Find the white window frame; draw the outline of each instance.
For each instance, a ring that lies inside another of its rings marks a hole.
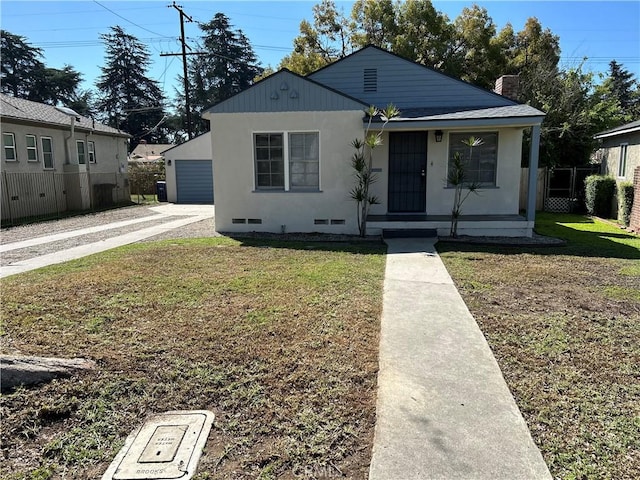
[[[626,175],[626,168],[628,153],[628,143],[620,143],[620,150],[618,168],[618,177],[623,179]]]
[[[3,132],[2,136],[3,140],[3,151],[6,162],[17,162],[18,160],[16,145],[15,134],[11,132]],[[12,144],[7,146],[4,139],[10,137]],[[13,158],[9,158],[7,154],[7,149],[13,152]]]
[[[85,142],[82,140],[77,140],[76,143],[76,149],[78,164],[82,165],[86,164],[86,149]],[[79,148],[81,144],[82,146],[82,162],[81,159],[81,153]]]
[[[478,179],[471,179],[464,183],[467,184],[476,183],[485,188],[493,188],[498,186],[498,173],[499,151],[499,146],[500,136],[498,131],[488,131],[484,132],[480,131],[468,132],[456,132],[458,131],[448,133],[447,157],[448,155],[447,166],[447,173],[451,167],[451,163],[453,159],[452,146],[452,137],[455,136],[482,138],[484,138],[488,135],[495,135],[495,157],[493,177],[493,181],[490,182],[486,181],[475,181]],[[470,148],[465,146],[462,150]],[[475,150],[482,147],[474,147]],[[446,185],[450,188],[452,185]],[[477,170],[479,173],[480,169]]]
[[[48,170],[54,170],[54,163],[55,159],[54,154],[53,141],[52,137],[45,136],[41,136],[41,145],[43,160],[43,169]],[[45,140],[48,140],[51,148],[50,151],[46,151],[44,146]],[[47,156],[49,153],[51,160],[51,165],[47,167]]]
[[[87,152],[89,163],[94,164],[96,163],[95,146],[95,142],[93,141],[88,141],[87,144]]]
[[[26,134],[25,137],[27,156],[27,161],[32,163],[40,161],[39,160],[38,156],[37,139],[36,135],[32,134]],[[29,146],[29,139],[33,139],[33,146]],[[30,158],[30,153],[34,154],[35,158]]]
[[[267,131],[256,131],[252,132],[252,140],[254,175],[254,191],[265,192],[317,192],[321,191],[321,160],[322,156],[321,147],[321,134],[319,130],[294,130],[276,131],[271,130]],[[310,134],[308,133],[316,134],[318,138],[318,185],[313,187],[292,187],[290,178],[291,176],[290,167],[291,163],[290,154],[290,138],[291,134]],[[257,167],[256,135],[274,134],[282,135],[283,147],[284,187],[259,187],[257,179]]]

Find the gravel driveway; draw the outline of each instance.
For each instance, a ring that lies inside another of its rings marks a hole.
[[[135,224],[82,235],[46,243],[8,251],[2,253],[1,264],[5,265],[35,257],[119,236],[123,234],[186,217],[185,215],[164,215],[153,210],[158,206],[141,206],[125,207],[92,214],[82,215],[56,220],[8,228],[0,230],[0,244],[5,245],[41,237],[124,221],[147,218],[149,219]],[[167,231],[141,241],[152,241],[176,238],[191,238],[216,236],[213,217],[181,227]]]

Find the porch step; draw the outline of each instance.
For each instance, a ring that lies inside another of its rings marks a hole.
[[[383,239],[386,238],[430,238],[437,237],[437,229],[431,229],[427,228],[423,229],[402,229],[382,229],[382,235]]]

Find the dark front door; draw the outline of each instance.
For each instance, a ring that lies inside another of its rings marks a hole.
[[[388,212],[424,212],[426,207],[426,176],[427,154],[427,132],[389,132],[389,164],[388,187]]]

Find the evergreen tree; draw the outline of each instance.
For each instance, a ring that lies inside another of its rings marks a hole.
[[[2,92],[21,98],[28,98],[35,86],[37,74],[44,69],[44,64],[39,60],[42,56],[42,50],[36,47],[30,45],[25,37],[12,34],[4,30],[0,30],[1,42],[0,41],[1,79],[0,86]]]
[[[640,86],[634,75],[613,59],[609,65],[609,74],[602,84],[602,88],[607,98],[618,103],[620,110],[620,123],[629,122],[640,118]]]
[[[164,135],[158,127],[164,119],[164,96],[157,82],[146,75],[151,62],[147,48],[135,37],[124,32],[120,26],[111,27],[111,32],[100,36],[106,47],[105,59],[106,63],[101,69],[102,73],[96,85],[99,93],[96,109],[106,124],[124,131],[132,135],[130,150],[133,150],[143,138],[150,143],[161,143],[165,141]]]
[[[208,123],[201,118],[201,113],[211,106],[236,94],[250,86],[255,78],[262,73],[262,68],[257,65],[257,58],[248,39],[241,30],[233,30],[229,20],[224,14],[218,12],[210,22],[198,25],[203,32],[201,49],[205,54],[190,57],[188,68],[188,75],[190,87],[189,91],[192,114],[193,131],[197,134],[207,131],[209,127]],[[178,108],[179,114],[184,115],[184,92],[180,92],[178,100],[182,106]]]
[[[29,44],[26,38],[6,31],[0,31],[1,39],[1,75],[0,90],[4,93],[17,97],[48,104],[54,105],[61,104],[68,107],[75,95],[82,78],[81,74],[68,65],[61,69],[46,67],[40,59],[42,55],[42,50]]]

